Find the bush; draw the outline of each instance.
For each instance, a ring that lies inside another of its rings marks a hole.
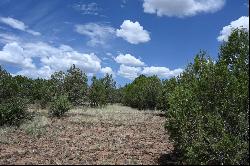
[[[123,90],[124,95],[123,100],[123,104],[131,107],[141,109],[139,110],[146,109],[151,109],[151,110],[155,109],[157,105],[157,101],[159,96],[161,87],[162,85],[160,79],[156,76],[146,77],[145,75],[141,75],[135,79],[132,83],[125,86]]]
[[[0,104],[4,101],[13,97],[17,96],[19,91],[18,84],[9,73],[0,66]]]
[[[85,101],[86,103],[87,97],[87,91],[88,83],[87,85],[88,80],[86,74],[81,71],[79,67],[78,69],[75,65],[72,65],[65,75],[64,83],[63,85],[68,96],[70,102],[75,106],[84,104]]]
[[[92,83],[89,90],[89,100],[92,107],[101,107],[107,105],[108,100],[107,99],[106,93],[105,86],[102,80],[100,79],[98,79],[94,76],[93,75],[92,82]]]
[[[245,164],[249,164],[249,121],[248,117],[249,109],[249,70],[248,66],[249,60],[249,40],[248,33],[236,30],[232,34],[227,42],[222,45],[220,56],[218,62],[215,62],[206,56],[206,53],[202,52],[195,58],[194,63],[189,65],[188,67],[177,80],[177,85],[169,97],[169,103],[170,107],[167,113],[167,120],[166,127],[170,134],[170,138],[174,140],[176,150],[181,153],[183,160],[189,164]]]
[[[105,88],[105,92],[107,103],[115,103],[117,100],[117,96],[118,98],[116,91],[116,82],[113,80],[112,75],[106,74],[104,78],[101,79],[101,81]]]
[[[37,78],[39,79],[31,80],[33,81],[31,90],[32,102],[39,105],[42,109],[46,109],[48,105],[50,101],[51,102],[53,94],[52,92],[53,90],[52,84],[50,80],[48,80]]]
[[[169,108],[170,107],[169,102],[169,97],[170,95],[174,90],[177,84],[176,79],[177,78],[170,78],[172,79],[162,81],[162,89],[161,87],[160,92],[157,99],[157,108],[158,110],[167,111]]]
[[[13,97],[13,98],[8,99],[0,103],[0,126],[3,125],[7,124],[10,125],[19,125],[26,116],[27,115],[26,108],[26,101],[21,98],[17,97]]]
[[[52,102],[50,106],[49,113],[50,116],[55,117],[60,117],[64,115],[68,110],[69,112],[70,107],[70,103],[67,96],[63,95],[59,95],[61,96],[56,97]]]

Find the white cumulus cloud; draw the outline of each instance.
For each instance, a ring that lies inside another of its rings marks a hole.
[[[145,65],[144,62],[143,62],[139,59],[138,59],[130,54],[124,54],[126,55],[122,54],[119,54],[118,56],[114,58],[117,63],[123,64],[131,66],[143,66]]]
[[[211,13],[215,12],[219,10],[224,6],[225,2],[225,0],[144,0],[143,6],[144,10],[145,13],[156,14],[158,15],[156,16],[164,16],[175,17],[173,16],[179,17],[183,17],[192,16],[196,15],[200,13]]]
[[[149,67],[144,67],[143,72],[142,70],[142,74],[149,76],[157,75],[158,77],[163,78],[168,78],[176,76],[183,72],[183,69],[178,69],[170,70],[169,68],[163,67],[158,67],[153,66]]]
[[[139,76],[141,72],[141,67],[135,67],[127,66],[122,64],[121,66],[120,64],[120,67],[118,71],[118,74],[123,77],[128,79],[132,80]]]
[[[26,56],[24,53],[24,52],[23,48],[19,46],[16,42],[12,43],[9,43],[5,45],[0,53],[0,65],[2,62],[2,64],[6,63],[10,64],[24,68],[35,68],[35,66],[32,62],[32,61],[31,57]]]
[[[117,37],[121,37],[125,40],[132,44],[136,44],[143,43],[150,41],[150,36],[148,31],[143,29],[143,26],[140,25],[139,22],[133,22],[129,20],[124,20],[123,24],[119,27],[121,28],[116,30],[116,35]]]
[[[34,31],[30,29],[28,29],[28,26],[23,23],[23,22],[13,18],[9,17],[0,17],[0,22],[4,23],[4,24],[8,25],[13,28],[16,29],[27,32],[35,36],[41,35],[41,33],[39,32]]]
[[[123,77],[128,79],[132,80],[139,76],[139,75],[143,74],[147,76],[151,76],[155,75],[159,77],[159,78],[166,79],[177,76],[184,71],[180,68],[177,69],[171,70],[169,68],[165,67],[159,67],[153,66],[147,67],[143,67],[143,69],[140,67],[135,67],[127,66],[122,64],[119,69],[118,74]]]
[[[48,44],[43,42],[31,43],[17,43],[9,43],[5,45],[0,53],[0,63],[5,64],[11,64],[15,66],[19,66],[23,69],[15,74],[20,74],[25,75],[31,77],[35,77],[40,76],[38,77],[48,78],[53,72],[61,70],[65,70],[69,68],[73,64],[74,64],[88,74],[100,72],[101,68],[101,60],[93,53],[82,53],[75,50],[69,46],[65,45],[62,45],[58,47],[52,46]],[[33,62],[33,59],[37,59],[36,63]]]
[[[227,41],[233,29],[239,28],[239,29],[243,28],[247,30],[248,32],[249,30],[249,17],[247,16],[243,16],[238,19],[231,22],[230,25],[228,25],[224,27],[223,28],[220,32],[220,34],[217,39],[217,40],[221,42],[223,41]]]
[[[113,74],[111,75],[115,76],[115,74],[112,69],[113,68],[107,67],[103,67],[105,68],[101,68],[101,73],[106,74]]]
[[[85,72],[92,73],[98,72],[101,68],[101,60],[93,53],[88,54],[84,53],[81,53],[66,45],[62,45],[59,47],[55,47],[47,44],[47,43],[40,42],[38,43],[28,43],[24,45],[25,51],[26,54],[32,57],[39,57],[41,62],[45,65],[50,66],[52,69],[57,70],[64,70],[68,68],[73,64],[74,64],[80,68]]]
[[[76,32],[78,32],[80,34],[88,36],[90,39],[87,44],[91,46],[101,45],[105,45],[108,39],[112,38],[114,33],[115,33],[115,29],[109,26],[97,24],[98,23],[88,23],[86,24],[80,25],[76,25],[75,28]]]
[[[49,79],[50,77],[55,71],[53,70],[48,66],[43,66],[39,68],[28,69],[24,69],[20,71],[19,71],[13,75],[22,75],[27,76],[33,78],[40,78]]]

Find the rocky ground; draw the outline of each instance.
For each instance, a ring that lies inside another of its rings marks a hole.
[[[47,110],[30,109],[36,114],[34,119],[23,124],[19,127],[0,127],[0,164],[142,164],[146,165],[158,164],[162,164],[165,157],[173,151],[173,147],[164,128],[165,119],[162,113],[149,111],[141,111],[117,105],[112,105],[102,109],[80,108],[71,110],[61,119],[47,117]]]

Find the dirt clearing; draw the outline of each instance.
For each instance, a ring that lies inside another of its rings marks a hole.
[[[52,119],[48,118],[46,110],[36,110],[36,115],[34,119],[25,123],[18,128],[10,127],[0,127],[0,164],[151,164],[159,164],[159,158],[172,151],[173,147],[169,140],[166,132],[164,128],[165,119],[162,115],[162,113],[149,111],[141,111],[117,105],[110,105],[103,109],[94,109],[90,108],[84,109],[74,109],[69,111],[66,116],[60,119],[54,118]]]

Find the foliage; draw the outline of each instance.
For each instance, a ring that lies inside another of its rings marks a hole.
[[[106,91],[105,86],[102,80],[100,79],[98,79],[94,76],[93,75],[92,82],[92,83],[89,90],[89,98],[91,106],[94,107],[103,106],[107,104]]]
[[[162,81],[162,89],[161,87],[160,92],[157,99],[157,109],[160,110],[166,111],[168,110],[170,106],[169,101],[169,97],[170,95],[174,90],[177,85],[177,83],[176,78],[170,78],[172,79]]]
[[[0,125],[9,124],[9,125],[14,124],[19,124],[26,114],[26,108],[27,102],[23,96],[20,92],[20,87],[17,81],[5,70],[0,66]]]
[[[81,71],[80,69],[75,67],[73,64],[67,72],[65,76],[64,84],[65,90],[69,98],[69,101],[74,105],[80,105],[84,103],[87,99],[87,94],[86,96],[88,86],[87,83],[87,78],[86,74]]]
[[[27,100],[29,103],[32,102],[32,98],[33,88],[32,90],[33,84],[33,80],[24,76],[21,76],[20,75],[13,77],[12,80],[13,83],[16,83],[17,88],[16,89],[16,93],[17,91],[16,95],[25,99],[27,99]]]
[[[0,66],[0,104],[5,100],[6,100],[18,95],[18,85],[17,83],[9,73]]]
[[[0,126],[3,125],[7,124],[10,125],[19,125],[21,121],[25,118],[27,114],[26,109],[26,105],[27,105],[25,100],[19,97],[13,97],[8,99],[7,99],[1,102],[0,105]]]
[[[70,68],[66,73],[62,71],[56,72],[55,73],[51,75],[51,80],[52,92],[53,92],[52,96],[63,95],[67,95],[70,102],[74,105],[80,105],[84,104],[87,100],[87,91],[88,87],[87,82],[88,80],[86,74],[84,73],[78,68],[73,64]]]
[[[65,88],[64,84],[65,80],[65,73],[62,71],[58,71],[60,72],[55,72],[55,73],[51,75],[51,79],[53,92],[53,96],[60,95],[66,94],[65,93]]]
[[[101,79],[102,83],[103,83],[105,88],[105,92],[107,103],[115,103],[116,99],[115,92],[116,94],[116,82],[113,80],[112,75],[106,74],[104,78]]]
[[[249,37],[248,32],[235,30],[229,38],[228,42],[226,42],[221,46],[219,59],[216,63],[209,58],[204,51],[200,53],[194,58],[194,63],[189,65],[185,71],[177,80],[177,85],[169,97],[169,101],[170,107],[167,113],[167,119],[166,128],[170,133],[170,137],[175,141],[176,149],[183,155],[183,159],[189,164],[248,164],[249,154],[249,121],[248,117],[249,109],[249,93],[248,85],[249,76],[248,69]]]
[[[117,103],[122,103],[123,99],[123,96],[124,92],[123,94],[124,88],[125,87],[119,87],[115,89],[114,92],[114,96],[113,94],[114,101],[112,102]]]
[[[50,101],[51,102],[53,94],[52,93],[53,89],[51,81],[49,80],[42,79],[38,78],[38,79],[33,80],[33,82],[31,90],[32,101],[34,102],[38,102],[40,104],[41,108],[46,108],[46,107]]]
[[[50,116],[55,117],[60,117],[64,115],[65,113],[69,111],[71,105],[70,104],[69,99],[68,101],[68,96],[62,95],[58,95],[60,96],[56,96],[53,100],[50,106],[49,113]]]
[[[135,79],[132,83],[124,87],[124,93],[123,104],[130,106],[134,108],[143,109],[155,109],[157,104],[157,99],[160,92],[161,86],[161,82],[157,76],[145,77],[147,76],[141,75]]]

